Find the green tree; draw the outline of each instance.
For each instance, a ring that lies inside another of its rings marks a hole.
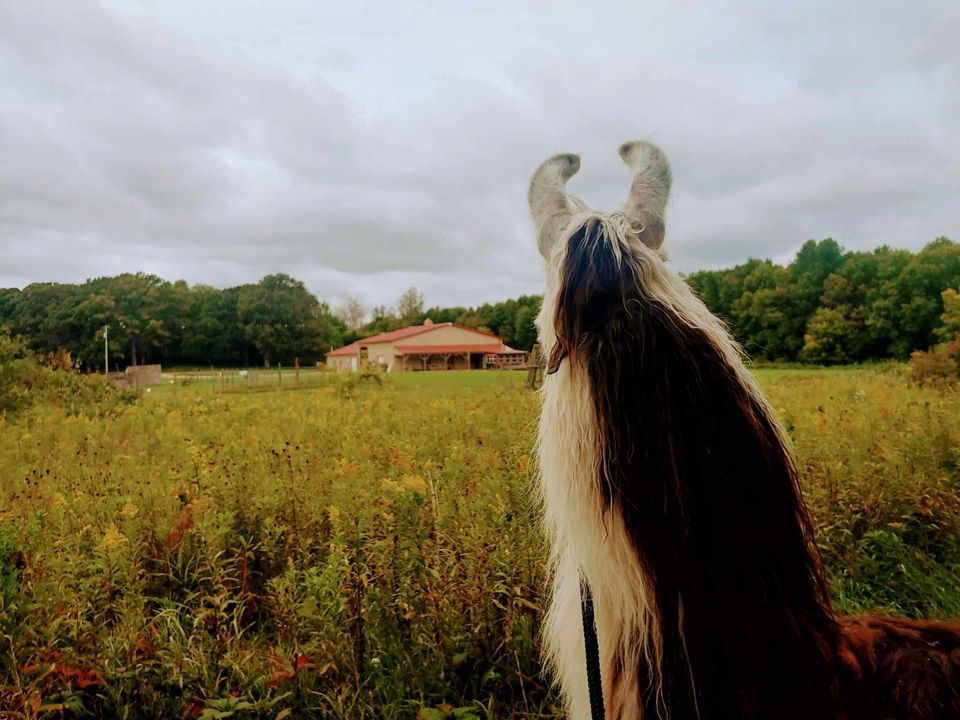
[[[76,353],[78,364],[88,368],[102,368],[104,360],[104,327],[112,324],[116,316],[116,303],[113,295],[107,292],[91,292],[72,308],[71,321],[73,338],[69,348]],[[112,332],[107,332],[110,358],[116,358],[123,354],[124,338],[115,325]],[[108,371],[112,368],[103,368]]]
[[[115,313],[110,332],[125,338],[129,351],[124,358],[128,364],[136,365],[156,360],[162,362],[165,354],[169,356],[171,343],[179,333],[178,322],[185,312],[185,283],[181,283],[178,288],[156,276],[142,273],[131,274],[127,273],[115,277],[96,280],[91,284],[94,289],[102,288],[113,296]]]
[[[470,309],[463,313],[457,318],[456,323],[471,328],[478,329],[486,327],[486,319],[478,310]]]
[[[254,346],[265,364],[279,362],[291,364],[295,358],[312,361],[318,359],[332,347],[340,346],[344,326],[335,320],[326,305],[321,303],[306,288],[303,283],[283,274],[265,276],[259,283],[241,288],[237,301],[238,322],[246,339]]]
[[[927,348],[937,340],[935,331],[939,324],[943,308],[942,290],[960,285],[960,246],[946,238],[938,238],[915,255],[905,251],[884,251],[873,286],[869,291],[866,304],[866,323],[876,346],[876,354],[904,359],[914,350]]]
[[[792,359],[798,349],[792,296],[790,292],[788,271],[770,261],[752,262],[750,273],[737,279],[741,294],[731,305],[729,313],[735,332],[749,353],[773,359]]]
[[[0,325],[8,322],[19,300],[20,294],[20,290],[16,288],[0,288]]]
[[[537,339],[537,332],[533,322],[537,313],[537,309],[529,305],[521,305],[517,309],[514,321],[514,326],[512,336],[508,338],[508,344],[518,349],[530,350]]]
[[[936,331],[936,338],[942,342],[948,342],[956,339],[960,332],[960,292],[952,288],[948,288],[941,293],[943,312],[940,318],[940,325]]]
[[[382,305],[378,305],[373,308],[371,312],[371,320],[365,328],[361,336],[367,336],[392,331],[398,329],[402,324],[400,319],[392,309]]]
[[[39,352],[51,352],[60,347],[70,347],[73,339],[67,316],[70,308],[78,302],[82,294],[81,288],[71,284],[45,283],[35,283],[24,288],[10,305],[9,309],[10,315],[7,322],[14,332],[24,338],[32,350]]]
[[[845,312],[844,307],[838,308],[819,307],[808,322],[800,358],[806,361],[827,364],[847,363],[853,361],[857,355],[856,338],[857,334],[850,318]]]
[[[249,365],[253,348],[244,336],[239,323],[237,306],[240,288],[223,290],[199,284],[191,289],[189,306],[180,328],[179,360],[206,365]]]
[[[467,312],[467,308],[460,306],[444,308],[435,307],[428,309],[424,314],[425,318],[429,318],[435,323],[439,323],[456,322],[458,317]]]

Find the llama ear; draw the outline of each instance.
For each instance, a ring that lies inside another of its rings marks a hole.
[[[630,168],[634,176],[624,211],[637,230],[641,241],[652,249],[658,249],[663,242],[665,234],[665,209],[671,186],[672,178],[670,166],[664,154],[657,146],[645,141],[631,141],[623,144],[619,150],[619,155]]]
[[[569,222],[574,211],[582,207],[582,203],[565,191],[565,183],[580,169],[580,159],[578,155],[565,153],[552,156],[541,164],[534,173],[529,187],[528,200],[536,227],[538,247],[545,260],[559,236]]]

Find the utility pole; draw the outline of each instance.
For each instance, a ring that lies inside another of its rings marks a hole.
[[[108,352],[108,325],[104,325],[103,331],[104,339],[104,370],[106,376],[109,373]]]

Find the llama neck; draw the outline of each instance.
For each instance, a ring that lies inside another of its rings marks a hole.
[[[584,363],[590,380],[603,461],[599,483],[610,512],[620,513],[652,589],[664,656],[659,679],[671,717],[765,717],[786,698],[793,698],[806,717],[817,716],[816,676],[818,667],[826,668],[824,651],[833,621],[824,577],[813,545],[811,523],[799,489],[796,471],[779,429],[765,405],[744,382],[708,332],[689,325],[663,304],[637,298],[631,310],[609,316],[602,330],[579,347],[574,361]]]
[[[567,360],[588,378],[597,432],[597,490],[605,511],[621,519],[650,589],[660,657],[659,667],[646,667],[641,700],[650,718],[825,717],[835,630],[826,584],[813,541],[811,524],[784,436],[745,369],[729,334],[678,277],[669,274],[647,248],[633,246],[620,225],[601,218],[581,226],[569,239],[560,267],[553,325],[557,336],[550,357],[551,372]]]

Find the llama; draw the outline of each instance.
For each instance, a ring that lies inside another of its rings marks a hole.
[[[835,615],[787,439],[727,329],[677,274],[667,268],[661,246],[665,234],[664,213],[671,182],[670,165],[658,147],[640,141],[623,144],[619,153],[634,175],[628,201],[620,213],[594,213],[564,189],[581,164],[577,156],[563,153],[546,160],[533,175],[529,196],[539,249],[546,263],[546,293],[536,322],[547,365],[538,438],[539,492],[549,545],[552,581],[544,628],[545,657],[557,681],[570,719],[591,719],[580,603],[581,578],[592,591],[605,714],[609,720],[660,718],[664,720],[960,718],[960,627],[872,616],[845,618]]]

